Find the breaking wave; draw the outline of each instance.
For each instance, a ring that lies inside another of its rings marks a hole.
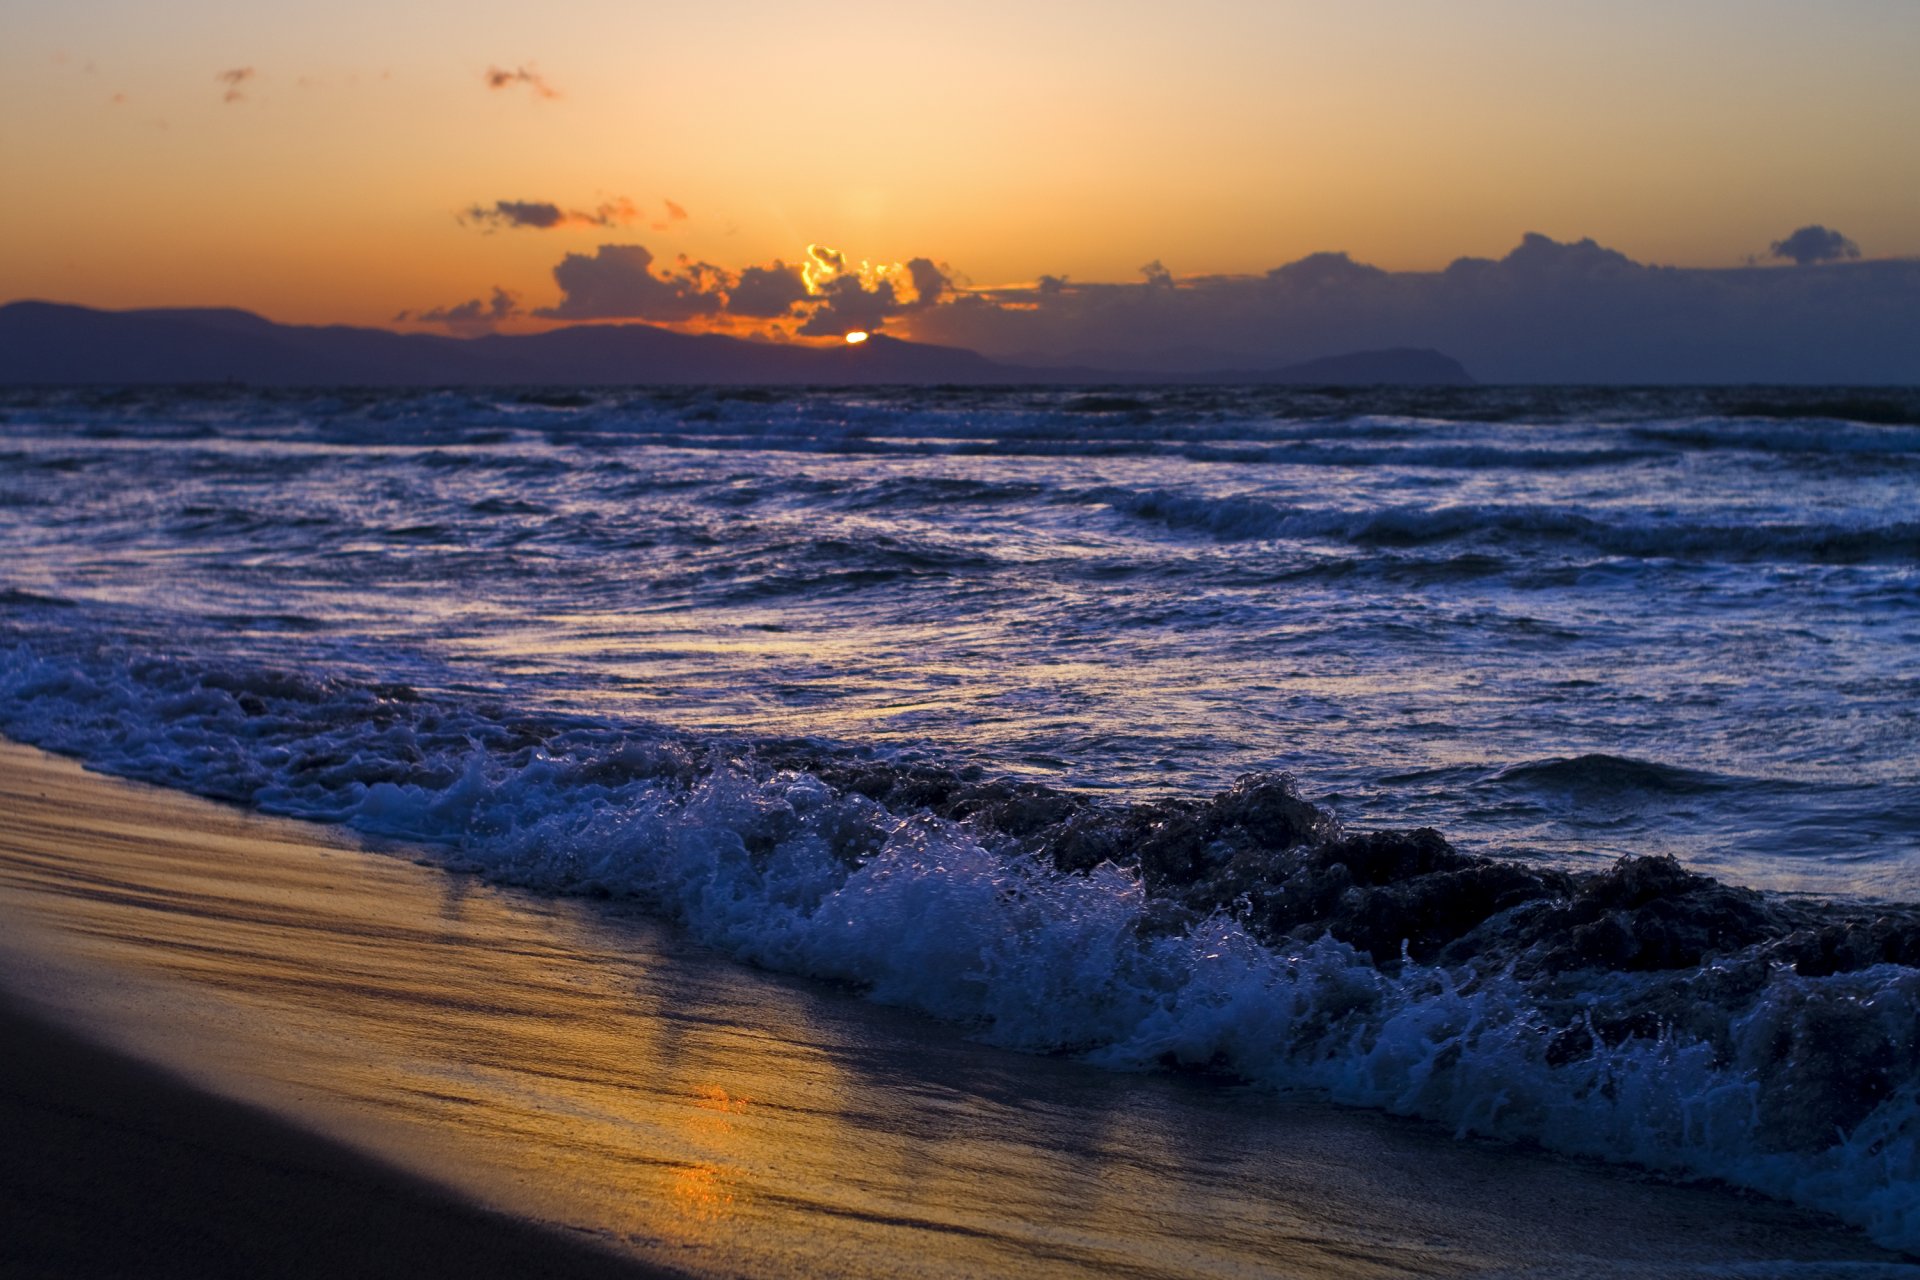
[[[629,896],[680,922],[699,940],[757,964],[857,985],[874,999],[971,1025],[984,1040],[1033,1052],[1069,1052],[1114,1070],[1193,1069],[1437,1121],[1458,1130],[1734,1182],[1839,1215],[1896,1248],[1920,1249],[1920,918],[1912,909],[1855,907],[1763,895],[1693,874],[1666,858],[1632,858],[1588,874],[1463,854],[1432,830],[1350,833],[1278,775],[1249,776],[1219,795],[1128,804],[1006,779],[990,768],[806,740],[725,740],[517,710],[480,698],[74,644],[43,649],[24,643],[0,652],[0,729],[112,772],[437,848],[450,865],[545,892]],[[1521,765],[1508,782],[1667,789],[1709,786],[1712,780],[1629,759],[1589,756]]]

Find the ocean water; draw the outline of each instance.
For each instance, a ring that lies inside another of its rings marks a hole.
[[[214,390],[0,392],[0,730],[110,771],[438,848],[450,864],[546,891],[630,896],[743,961],[828,978],[968,1026],[986,1041],[1131,1070],[1187,1069],[1431,1119],[1470,1132],[1735,1182],[1842,1215],[1889,1245],[1920,1251],[1920,1042],[1920,699],[1920,398],[1911,393],[1520,391],[1316,393],[1269,389],[305,394]]]

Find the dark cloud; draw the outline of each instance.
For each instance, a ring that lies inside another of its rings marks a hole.
[[[1319,252],[1269,271],[1266,276],[1274,285],[1283,289],[1321,291],[1349,290],[1370,285],[1387,273],[1378,268],[1354,262],[1345,252]]]
[[[912,284],[915,297],[912,305],[917,308],[930,307],[939,304],[940,300],[950,292],[952,285],[949,275],[927,257],[917,257],[908,261],[906,269]]]
[[[1817,224],[1800,227],[1785,239],[1771,243],[1770,252],[1772,257],[1792,261],[1799,265],[1804,265],[1860,258],[1861,252],[1857,244],[1839,232]]]
[[[906,263],[876,267],[864,262],[855,267],[843,251],[819,245],[809,245],[808,260],[798,269],[813,304],[798,332],[803,336],[834,336],[856,331],[872,332],[881,329],[890,318],[931,309],[952,293],[953,285],[948,273],[929,258],[917,257]]]
[[[828,280],[819,288],[820,305],[815,307],[798,331],[802,336],[832,336],[858,331],[871,332],[882,327],[888,317],[898,313],[901,308],[891,281],[883,278],[869,286],[858,274],[843,274]]]
[[[622,197],[597,205],[593,210],[565,209],[551,201],[499,200],[490,205],[472,205],[459,216],[463,224],[470,223],[489,229],[510,228],[547,230],[570,227],[589,227],[610,228],[634,222],[642,216],[640,210],[627,198]]]
[[[746,318],[769,319],[787,316],[809,296],[800,268],[788,266],[783,261],[777,260],[769,267],[752,266],[742,270],[727,296],[727,311],[732,315]]]
[[[838,336],[857,330],[878,331],[892,318],[922,314],[951,305],[959,295],[947,266],[919,256],[904,264],[856,262],[839,249],[815,244],[796,264],[778,260],[733,271],[682,256],[664,267],[649,248],[638,244],[600,244],[592,254],[568,253],[552,270],[561,295],[556,304],[524,313],[514,310],[495,312],[478,300],[405,317],[417,323],[477,326],[521,313],[552,320],[636,320],[659,324],[751,331],[767,337]],[[541,201],[503,200],[471,207],[460,216],[463,223],[540,229],[628,220],[636,211],[624,200],[588,213]],[[685,218],[685,210],[667,200],[668,217]]]
[[[504,200],[497,201],[490,207],[476,205],[469,208],[464,216],[467,221],[504,226],[548,229],[559,226],[567,215],[558,205],[548,202]]]
[[[504,320],[520,314],[517,295],[495,285],[488,300],[474,299],[461,303],[417,313],[403,312],[395,318],[399,321],[443,326],[455,332],[468,335],[489,332]]]
[[[222,100],[227,103],[233,103],[245,100],[246,95],[241,87],[258,76],[255,68],[248,66],[225,70],[215,76],[216,81],[227,86]]]
[[[569,253],[553,271],[563,297],[556,306],[535,311],[535,315],[558,320],[631,319],[675,323],[715,316],[723,308],[723,290],[729,281],[727,274],[707,264],[682,262],[676,272],[663,276],[652,271],[653,255],[646,247],[635,245],[600,245],[593,256]]]
[[[877,266],[853,260],[838,248],[813,244],[800,261],[750,265],[736,272],[681,256],[671,269],[662,270],[652,252],[643,246],[605,244],[592,255],[570,254],[553,270],[562,295],[558,304],[531,313],[542,318],[569,320],[620,319],[758,331],[769,336],[839,336],[852,331],[876,331],[894,317],[919,314],[950,303],[957,293],[948,269],[927,257]],[[543,227],[567,225],[570,218],[586,217],[547,203],[504,201],[467,211],[466,219]],[[668,201],[669,217],[685,212]],[[790,327],[766,322],[798,322]]]
[[[562,97],[561,93],[550,85],[540,74],[528,67],[523,66],[510,70],[491,65],[484,74],[484,81],[488,88],[495,90],[509,89],[519,85],[526,85],[539,99],[552,100]]]
[[[1493,382],[1920,382],[1920,262],[1867,262],[1832,271],[1700,270],[1647,266],[1589,240],[1564,242],[1531,233],[1504,259],[1461,258],[1440,272],[1388,272],[1335,253],[1314,254],[1260,275],[1175,278],[1156,262],[1133,284],[1080,284],[1049,276],[1028,287],[960,292],[905,319],[912,337],[1021,361],[1183,373],[1227,369],[1255,370],[1349,352],[1396,347],[1434,347],[1461,361],[1481,380]]]
[[[1561,243],[1539,233],[1526,233],[1521,243],[1497,265],[1509,274],[1518,277],[1605,277],[1644,270],[1641,266],[1619,252],[1602,247],[1589,237],[1572,243]],[[1488,260],[1466,258],[1455,261],[1454,268],[1475,269]]]

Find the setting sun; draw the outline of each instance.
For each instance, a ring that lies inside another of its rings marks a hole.
[[[866,342],[870,336],[868,332],[856,330],[849,332],[845,335],[845,341],[851,345],[858,345]]]

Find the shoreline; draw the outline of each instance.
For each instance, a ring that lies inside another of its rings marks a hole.
[[[1121,1075],[972,1044],[962,1031],[735,964],[617,906],[526,896],[361,846],[346,834],[86,772],[76,763],[0,740],[0,986],[15,991],[9,1021],[37,1048],[18,1069],[40,1072],[33,1108],[78,1125],[49,1143],[110,1165],[143,1097],[181,1108],[178,1139],[214,1163],[202,1174],[247,1177],[257,1157],[296,1180],[313,1168],[330,1196],[387,1198],[383,1230],[473,1221],[498,1235],[502,1274],[514,1242],[555,1249],[552,1274],[1055,1276],[1283,1274],[1345,1280],[1388,1275],[1747,1275],[1836,1264],[1853,1276],[1918,1276],[1920,1271],[1822,1216],[1711,1186],[1678,1185],[1528,1151],[1456,1140],[1434,1127],[1168,1077]],[[260,1215],[220,1198],[207,1218],[128,1237],[161,1249],[247,1227],[272,1246]],[[124,1189],[85,1192],[53,1235],[90,1248],[141,1194]],[[47,1021],[116,1047],[95,1052]],[[167,1169],[166,1160],[129,1160],[131,1174]],[[364,1270],[338,1253],[321,1271]]]

